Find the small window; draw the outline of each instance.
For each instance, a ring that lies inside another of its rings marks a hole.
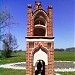
[[[34,48],[34,42],[29,42],[29,48]]]
[[[48,43],[48,49],[52,48],[51,47],[51,43]]]

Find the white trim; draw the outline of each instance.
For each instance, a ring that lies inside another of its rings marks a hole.
[[[40,24],[36,24],[35,27],[44,27],[45,29],[46,26]]]
[[[43,41],[50,42],[55,40],[53,39],[26,39],[26,41]]]

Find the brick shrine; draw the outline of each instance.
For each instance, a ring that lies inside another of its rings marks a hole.
[[[54,75],[54,42],[53,29],[52,14],[52,6],[50,5],[48,6],[48,10],[46,11],[44,10],[41,4],[41,2],[35,2],[34,9],[32,12],[32,5],[30,4],[28,4],[28,11],[27,15],[28,15],[27,27],[28,25],[27,29],[26,44],[26,75]]]

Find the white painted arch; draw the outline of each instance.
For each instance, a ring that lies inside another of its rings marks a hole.
[[[45,65],[48,65],[48,56],[41,48],[34,54],[33,61],[33,66],[35,66],[36,62],[39,60],[43,60],[45,63]]]

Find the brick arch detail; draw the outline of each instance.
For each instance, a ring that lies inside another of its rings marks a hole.
[[[41,12],[42,13],[44,14],[47,19],[48,17],[48,15],[45,10],[41,9],[42,10],[38,10],[33,13],[33,17],[35,18],[37,14]]]
[[[32,51],[32,52],[33,57],[36,51],[37,52],[41,47],[42,51],[44,51],[48,56],[48,50],[45,48],[40,44]]]

